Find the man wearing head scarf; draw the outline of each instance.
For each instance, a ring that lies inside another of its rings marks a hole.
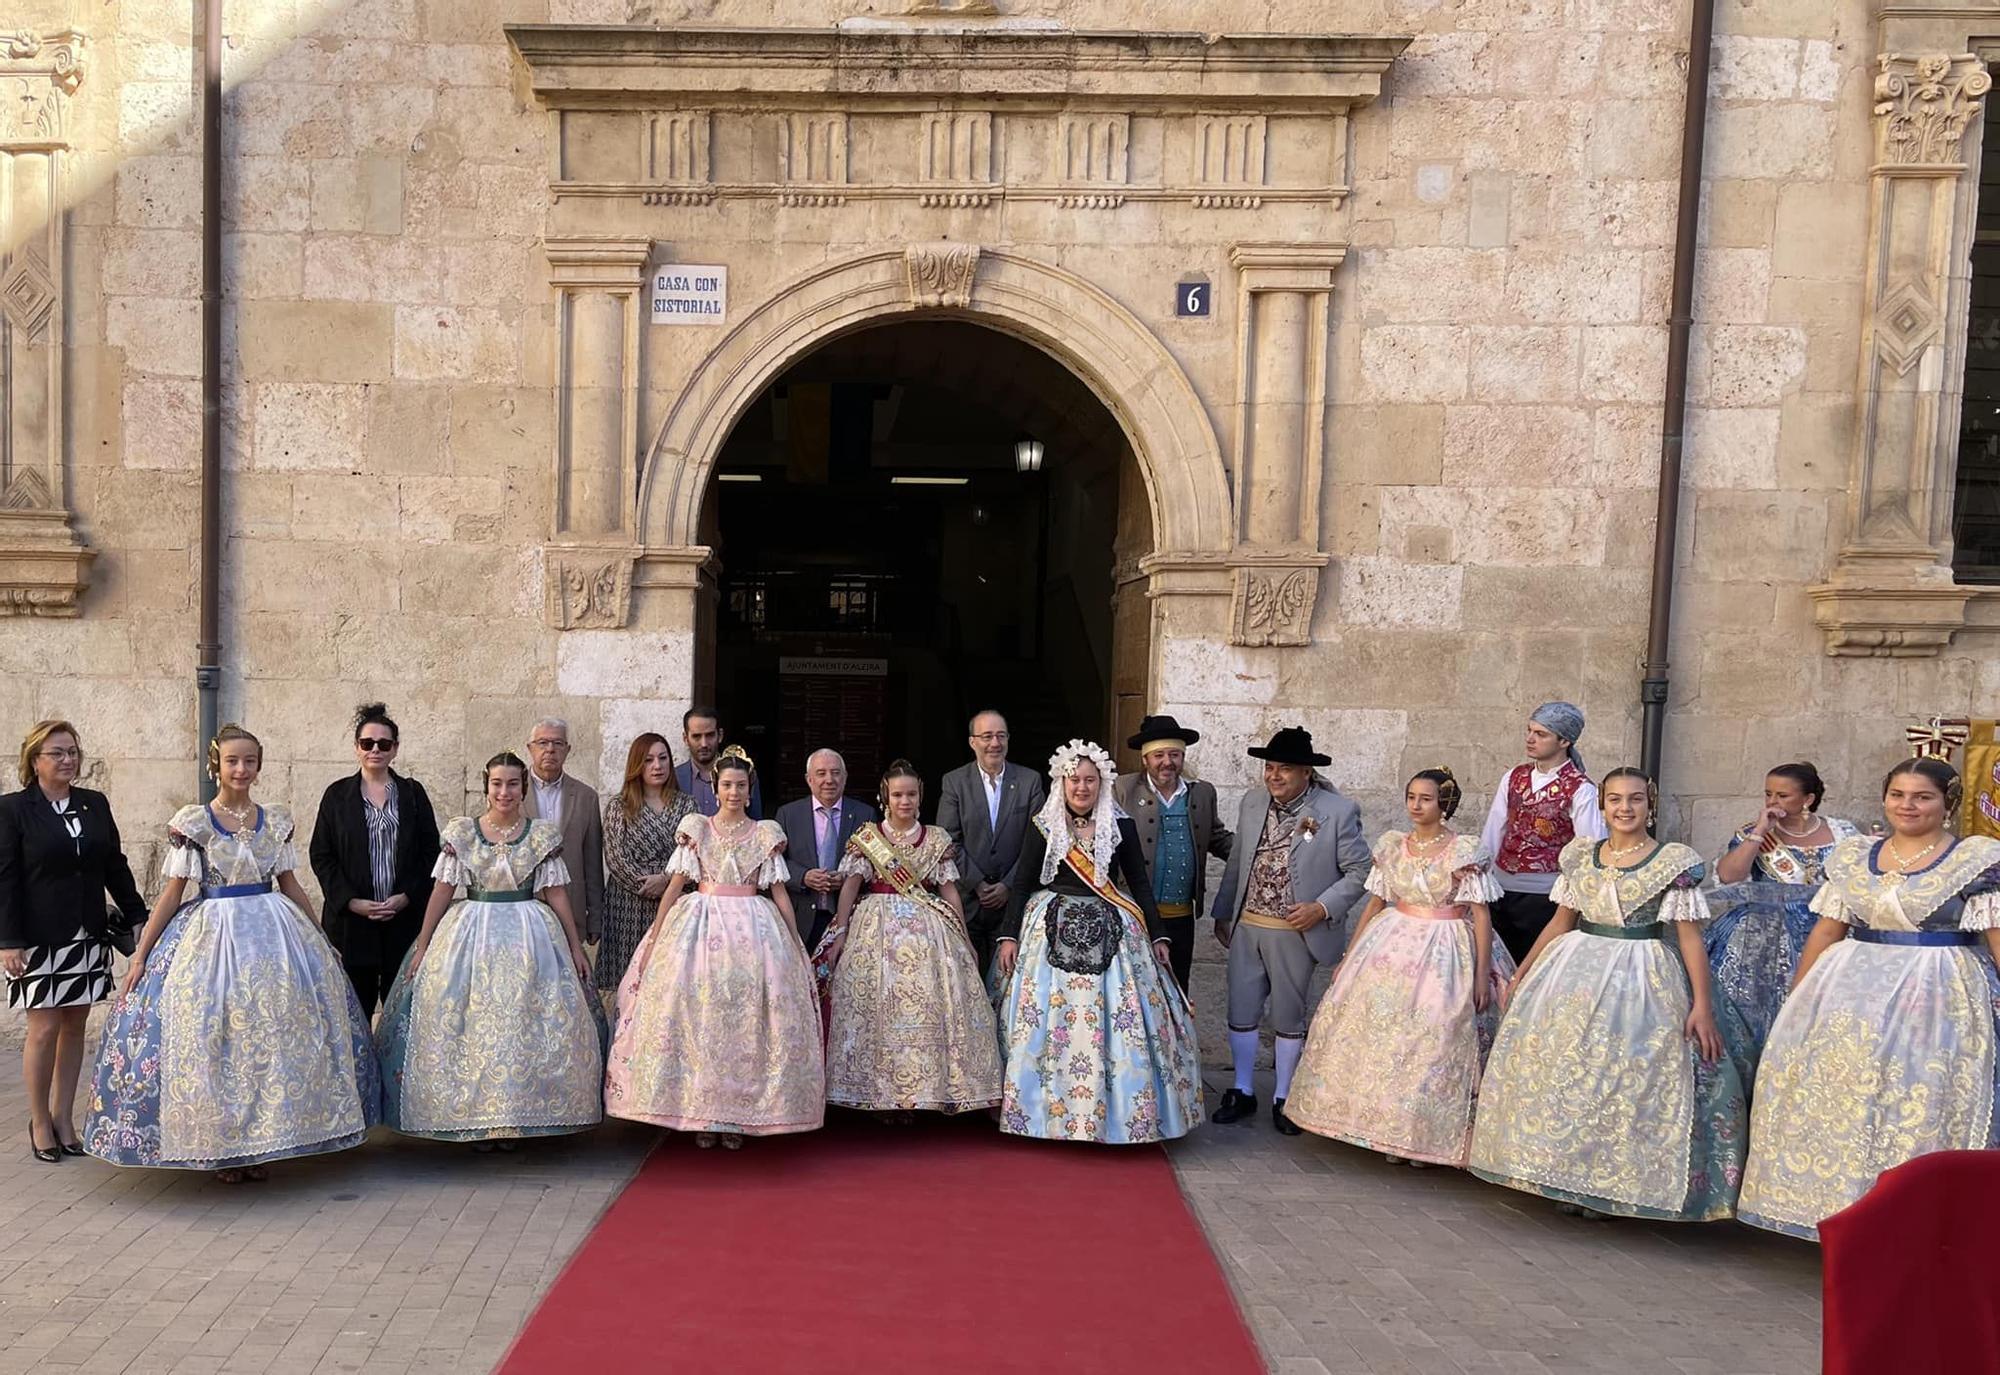
[[[1494,874],[1505,891],[1490,907],[1493,929],[1517,961],[1523,959],[1556,910],[1550,896],[1563,847],[1578,836],[1602,840],[1608,833],[1599,807],[1597,789],[1586,774],[1576,743],[1586,724],[1581,709],[1565,701],[1551,701],[1538,706],[1528,719],[1525,736],[1527,761],[1510,770],[1497,789],[1480,837],[1487,852],[1495,856]]]

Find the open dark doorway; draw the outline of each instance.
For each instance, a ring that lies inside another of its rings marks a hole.
[[[1074,735],[1106,737],[1144,705],[1147,617],[1136,565],[1152,535],[1141,481],[1123,429],[1085,384],[1054,358],[1015,337],[962,321],[930,319],[864,329],[824,345],[788,368],[739,419],[719,458],[707,532],[721,563],[712,660],[718,705],[732,734],[758,761],[768,807],[802,793],[805,755],[826,744],[846,755],[854,793],[870,797],[883,765],[909,757],[931,781],[967,760],[966,717],[989,705],[1008,714],[1014,761],[1039,769],[1055,744]]]

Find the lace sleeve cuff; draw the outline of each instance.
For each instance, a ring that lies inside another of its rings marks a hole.
[[[272,872],[274,876],[297,870],[300,866],[294,842],[288,839],[279,846],[273,863]]]
[[[1488,869],[1477,867],[1461,871],[1460,879],[1452,899],[1453,903],[1490,903],[1502,896],[1504,890]]]
[[[1818,918],[1835,920],[1847,925],[1854,925],[1854,917],[1836,889],[1830,884],[1820,888],[1810,902],[1810,909]]]
[[[1364,881],[1363,888],[1366,893],[1381,899],[1386,903],[1392,903],[1396,900],[1389,884],[1389,880],[1384,868],[1379,861],[1371,865]]]
[[[940,886],[959,882],[961,875],[955,860],[947,856],[936,863],[931,872],[931,881]]]
[[[678,875],[692,882],[699,882],[701,878],[701,866],[696,847],[686,844],[676,844],[668,861],[665,871],[669,876]]]
[[[790,878],[790,870],[782,854],[774,851],[759,868],[755,882],[760,889],[767,889],[782,885]]]
[[[844,853],[835,873],[843,877],[859,877],[865,880],[873,877],[873,865],[866,857],[850,846]]]
[[[1988,891],[1968,897],[1965,901],[1959,929],[1969,931],[1983,931],[2000,929],[2000,891]]]
[[[1669,888],[1662,897],[1659,910],[1659,921],[1667,922],[1705,921],[1710,919],[1711,913],[1702,890],[1693,886],[1677,886]]]
[[[1573,910],[1581,911],[1583,904],[1570,882],[1567,874],[1559,874],[1554,881],[1549,894],[1550,900],[1558,907],[1567,907]]]
[[[470,883],[469,873],[454,854],[448,848],[440,851],[432,872],[433,880],[457,886],[463,886]]]
[[[166,879],[202,880],[204,873],[204,857],[201,851],[191,843],[176,838],[174,843],[170,844],[163,862],[162,875]]]
[[[537,893],[553,888],[565,887],[572,881],[570,872],[560,855],[552,855],[536,867],[529,886]]]

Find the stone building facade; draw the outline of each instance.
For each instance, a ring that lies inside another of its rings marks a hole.
[[[1550,695],[1584,704],[1593,766],[1636,754],[1689,14],[1684,0],[1304,0],[1141,6],[1126,0],[795,0],[772,31],[770,6],[723,0],[248,0],[226,5],[224,710],[267,740],[267,791],[304,809],[350,761],[344,724],[355,701],[388,697],[409,739],[403,763],[455,806],[484,758],[551,712],[571,720],[580,775],[614,781],[628,740],[713,691],[713,475],[736,419],[795,360],[851,332],[948,317],[1027,341],[1078,377],[1115,420],[1127,470],[1115,565],[1114,717],[1158,705],[1209,734],[1196,762],[1225,787],[1249,780],[1239,745],[1297,720],[1336,756],[1330,774],[1387,824],[1409,770],[1448,761],[1476,801],[1514,755],[1524,710]],[[1717,12],[1666,756],[1673,831],[1709,846],[1750,811],[1766,764],[1809,756],[1834,783],[1833,809],[1863,818],[1909,717],[1990,714],[2000,699],[2000,589],[1954,580],[1950,537],[1987,59],[2000,33],[1990,8],[1721,0]],[[71,715],[130,828],[162,819],[194,787],[200,220],[197,4],[23,0],[0,41],[8,444],[0,539],[0,722]],[[651,324],[648,284],[673,263],[727,267],[720,323]],[[1207,317],[1175,314],[1188,282],[1211,293]]]

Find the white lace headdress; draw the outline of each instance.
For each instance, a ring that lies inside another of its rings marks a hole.
[[[1098,744],[1074,738],[1057,749],[1050,759],[1049,772],[1052,787],[1037,819],[1048,840],[1039,881],[1045,885],[1053,880],[1070,848],[1069,812],[1062,785],[1082,761],[1094,764],[1102,780],[1093,816],[1092,860],[1101,881],[1111,882],[1113,861],[1119,842],[1118,821],[1125,816],[1112,797],[1117,771],[1109,754]]]

